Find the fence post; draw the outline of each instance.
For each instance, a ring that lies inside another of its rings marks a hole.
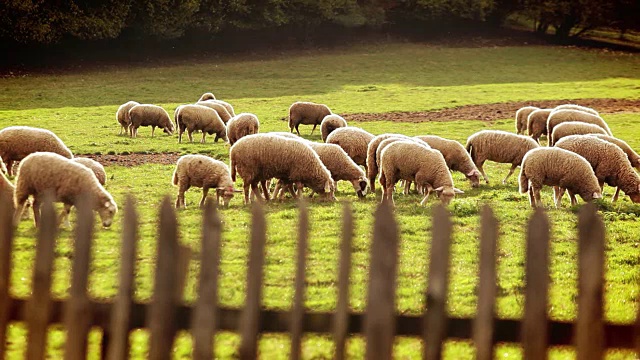
[[[30,360],[44,359],[45,355],[49,321],[51,312],[51,296],[50,292],[54,255],[55,241],[57,230],[57,222],[52,195],[47,193],[41,206],[41,214],[38,231],[35,263],[33,277],[33,291],[27,303],[25,316],[28,330],[27,347],[27,354],[26,358]],[[34,206],[39,206],[34,201]]]
[[[604,265],[604,246],[605,240],[604,225],[597,213],[596,206],[592,203],[588,203],[581,208],[578,221],[579,247],[579,279],[578,312],[576,328],[577,350],[577,359],[603,359],[604,352],[603,301]]]
[[[197,360],[212,359],[214,354],[214,338],[218,323],[218,279],[221,245],[221,221],[215,204],[210,198],[206,203],[203,214],[200,271],[200,277],[197,300],[191,321],[192,333],[194,340],[193,357]]]
[[[365,317],[366,359],[392,359],[395,330],[395,314],[396,310],[395,303],[396,278],[398,257],[399,234],[390,203],[385,201],[378,206],[374,218],[374,230],[371,248],[371,254],[367,300],[367,305]]]
[[[257,202],[252,203],[252,220],[250,250],[249,256],[247,276],[247,288],[244,308],[242,312],[240,326],[241,342],[239,353],[241,359],[253,359],[257,358],[257,350],[260,322],[261,290],[263,278],[263,268],[266,237],[266,226],[263,207]]]
[[[308,208],[305,201],[302,198],[299,202],[299,215],[298,236],[296,268],[294,301],[291,313],[291,349],[290,358],[296,360],[300,359],[301,355],[301,343],[303,330],[303,326],[305,290],[305,279],[306,257],[309,231]]]
[[[442,356],[442,345],[446,338],[447,330],[447,318],[446,301],[448,293],[449,263],[450,255],[452,223],[449,214],[446,209],[442,204],[438,204],[433,210],[432,229],[432,240],[430,256],[428,287],[426,297],[426,310],[423,321],[423,338],[424,342],[423,359],[440,359]]]
[[[339,270],[338,279],[338,296],[335,314],[333,317],[333,329],[335,348],[335,356],[336,360],[343,360],[345,357],[345,347],[348,329],[349,325],[348,321],[349,305],[349,287],[351,264],[351,247],[353,235],[353,217],[350,203],[344,201],[342,211],[342,220],[343,218],[340,248]]]
[[[489,360],[494,358],[494,332],[496,281],[496,250],[498,238],[498,223],[491,208],[487,204],[482,208],[481,225],[480,248],[479,289],[477,311],[474,322],[473,337],[476,347],[476,359],[483,360]]]
[[[10,280],[11,276],[13,240],[14,236],[13,215],[14,211],[12,199],[3,192],[0,192],[0,359],[5,359],[6,341],[6,332],[9,321],[9,309],[11,305],[10,290],[11,283]]]
[[[522,323],[522,332],[521,339],[525,359],[547,359],[548,331],[548,316],[547,312],[548,296],[549,262],[549,226],[548,219],[542,208],[538,207],[528,222],[527,239],[527,250],[525,270],[525,311]]]

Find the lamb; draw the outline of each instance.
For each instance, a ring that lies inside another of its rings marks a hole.
[[[317,153],[312,150],[310,146],[298,140],[285,138],[281,136],[266,134],[255,134],[241,138],[230,148],[230,163],[232,181],[236,181],[236,172],[243,178],[245,203],[249,203],[249,191],[250,187],[256,197],[260,197],[257,185],[261,183],[266,194],[266,200],[269,200],[265,185],[266,180],[276,178],[286,182],[295,183],[299,190],[305,185],[320,195],[322,199],[335,200],[334,194],[335,188],[330,173],[320,159]]]
[[[129,111],[132,107],[140,104],[135,101],[130,101],[121,105],[118,109],[116,113],[116,118],[121,127],[119,135],[125,134],[129,132],[129,126],[130,122]]]
[[[93,172],[100,184],[104,186],[106,183],[106,178],[107,178],[105,170],[102,164],[92,159],[83,157],[76,157],[71,160],[82,165],[88,168]]]
[[[174,186],[178,186],[178,193],[175,208],[182,208],[186,207],[185,198],[184,193],[191,187],[199,187],[203,189],[202,197],[199,206],[203,208],[209,189],[216,189],[216,201],[219,205],[222,196],[224,206],[227,207],[235,192],[234,183],[231,179],[229,168],[225,163],[207,156],[201,155],[184,155],[177,160],[176,166],[172,178],[172,182]]]
[[[342,127],[346,127],[347,123],[345,119],[340,116],[335,114],[331,114],[324,117],[321,123],[321,137],[323,142],[325,142],[328,135],[336,129]]]
[[[446,139],[435,135],[427,135],[425,136],[417,136],[415,137],[427,143],[430,147],[439,151],[443,154],[448,167],[452,171],[458,171],[464,174],[466,178],[470,181],[472,187],[478,187],[481,175],[475,164],[473,162],[469,154],[462,145],[458,141]]]
[[[486,160],[490,160],[500,163],[508,163],[512,164],[511,168],[508,174],[502,182],[504,184],[521,163],[524,156],[529,150],[539,147],[539,144],[530,137],[497,130],[484,130],[471,135],[467,140],[466,149],[488,185],[489,180],[483,169],[483,165]]]
[[[365,172],[367,169],[367,162],[366,164],[368,144],[375,136],[366,131],[357,127],[346,126],[335,130],[327,137],[326,142],[338,145],[353,159],[355,163],[365,167]]]
[[[527,131],[528,135],[532,137],[539,144],[539,138],[543,135],[548,136],[547,123],[548,117],[554,109],[538,109],[529,114],[527,121]]]
[[[527,129],[527,120],[529,115],[534,111],[540,108],[532,106],[527,106],[521,108],[516,111],[515,120],[515,125],[517,134],[524,134]]]
[[[547,125],[548,134],[552,134],[554,127],[563,122],[575,121],[592,124],[599,126],[605,130],[607,135],[612,136],[612,134],[607,124],[601,117],[588,113],[577,110],[556,110],[551,113],[548,118]]]
[[[579,194],[584,201],[589,201],[602,197],[600,186],[592,168],[588,161],[581,156],[567,150],[554,147],[541,147],[528,152],[523,158],[519,179],[519,193],[529,193],[529,200],[532,207],[542,206],[540,195],[540,191],[543,185],[554,186],[554,202],[557,208],[560,204],[559,200],[567,189],[573,205],[577,203],[574,195]]]
[[[635,203],[640,202],[640,177],[634,170],[629,161],[627,156],[621,148],[614,144],[592,136],[572,135],[563,138],[555,144],[555,146],[575,153],[582,156],[589,162],[602,189],[604,183],[617,188],[612,201],[616,201],[620,190],[622,190]]]
[[[214,100],[209,100],[205,101],[200,101],[196,103],[196,105],[200,105],[208,107],[216,111],[223,122],[226,125],[228,122],[232,117],[232,116],[229,112],[223,105],[219,103]]]
[[[591,108],[575,104],[564,104],[555,107],[554,110],[577,110],[585,112],[592,114],[599,117],[599,113],[595,110]]]
[[[150,104],[141,104],[133,106],[129,111],[130,123],[129,129],[131,138],[137,138],[138,128],[141,126],[152,126],[152,137],[154,136],[154,132],[156,127],[162,128],[165,133],[172,135],[175,129],[173,122],[171,120],[169,115],[166,110],[159,106]]]
[[[633,167],[640,170],[640,156],[624,141],[620,139],[606,135],[600,134],[590,134],[588,135],[593,136],[605,141],[607,141],[615,144],[621,148],[624,151]]]
[[[606,131],[599,126],[587,123],[575,121],[570,122],[564,122],[557,125],[553,130],[549,139],[549,146],[554,146],[557,141],[564,137],[572,135],[600,134],[606,135]]]
[[[236,141],[245,136],[258,133],[260,124],[257,116],[253,114],[249,113],[241,113],[231,118],[227,124],[227,133],[230,145],[233,145]]]
[[[94,210],[98,212],[104,227],[109,227],[112,223],[113,218],[117,211],[117,205],[111,196],[98,181],[93,172],[84,166],[55,153],[39,152],[30,155],[24,158],[19,167],[15,188],[14,203],[16,210],[14,221],[16,225],[23,212],[29,196],[33,196],[33,210],[35,223],[38,227],[40,216],[40,206],[44,195],[52,191],[55,201],[64,203],[64,209],[58,221],[66,220],[70,211],[80,195],[85,194],[92,196]]]
[[[13,165],[15,161],[20,161],[31,153],[40,152],[52,152],[68,158],[73,158],[73,154],[60,138],[50,131],[45,129],[23,126],[11,126],[0,130],[0,157],[6,165],[7,173],[13,176]]]
[[[216,100],[216,98],[214,94],[210,92],[207,92],[203,94],[198,101],[215,100]]]
[[[310,102],[294,102],[289,109],[289,127],[291,133],[295,129],[298,135],[300,135],[298,128],[300,124],[310,125],[313,124],[313,128],[311,134],[312,135],[315,129],[322,121],[325,117],[332,114],[332,112],[329,107],[323,104],[319,104]]]
[[[392,143],[383,150],[380,162],[380,183],[383,189],[382,201],[390,201],[393,205],[393,190],[397,181],[401,179],[409,181],[415,181],[418,186],[426,189],[426,194],[420,204],[424,206],[430,193],[434,190],[444,205],[448,204],[455,195],[464,192],[454,187],[452,178],[443,156],[439,151],[428,148],[414,141],[405,141],[401,140]]]
[[[367,175],[372,192],[375,192],[375,179],[379,172],[378,162],[377,151],[381,142],[387,139],[392,138],[397,138],[410,139],[409,137],[401,134],[388,133],[375,136],[369,142],[367,146],[366,165]]]
[[[197,131],[202,131],[202,136],[201,143],[205,143],[206,134],[216,134],[214,142],[216,142],[221,138],[224,142],[228,141],[226,127],[216,111],[208,107],[200,105],[183,105],[178,114],[177,120],[179,131],[179,143],[181,143],[182,135],[186,129],[190,142],[193,142],[192,132]]]

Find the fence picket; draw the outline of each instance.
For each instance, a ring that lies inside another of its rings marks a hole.
[[[306,257],[309,229],[308,210],[307,205],[303,199],[299,203],[299,215],[298,236],[296,268],[295,287],[294,301],[291,313],[291,349],[290,358],[294,360],[300,359],[301,355],[301,344],[303,328],[304,305],[305,293],[305,279]]]
[[[0,192],[0,359],[5,359],[6,337],[6,333],[9,322],[9,312],[11,304],[10,291],[11,281],[12,253],[14,232],[13,219],[13,215],[14,211],[13,204],[11,197],[7,196],[5,192]]]
[[[55,241],[57,230],[57,221],[54,206],[52,202],[53,197],[47,193],[40,207],[41,211],[37,240],[35,263],[33,277],[33,291],[26,307],[26,314],[28,333],[26,358],[30,360],[43,359],[45,358],[48,325],[49,323],[51,311],[51,296],[50,292],[54,255]],[[34,206],[39,206],[34,203]]]
[[[397,270],[399,238],[398,227],[393,214],[393,210],[389,202],[383,202],[378,207],[374,216],[374,230],[370,253],[370,261],[369,282],[367,296],[367,304],[365,320],[366,354],[366,359],[388,359],[392,358],[395,333],[395,311],[396,276]]]
[[[542,208],[537,208],[528,223],[527,238],[527,250],[525,270],[525,311],[521,326],[522,332],[521,339],[525,359],[547,359],[548,333],[548,317],[547,313],[549,270],[549,226],[548,219]]]
[[[157,249],[155,279],[152,303],[149,308],[149,318],[148,325],[151,333],[149,359],[171,359],[175,330],[175,314],[177,294],[182,289],[176,289],[180,280],[177,271],[178,260],[175,256],[179,251],[177,236],[177,222],[175,213],[169,197],[165,197],[162,202],[160,213],[160,222]]]
[[[354,232],[353,217],[350,203],[344,201],[342,209],[342,230],[340,246],[339,275],[338,273],[338,296],[335,313],[333,317],[333,334],[335,346],[335,356],[336,360],[343,360],[345,357],[345,348],[349,325],[349,284],[351,265],[351,246]]]
[[[210,198],[206,203],[203,215],[199,289],[198,290],[198,299],[195,306],[192,319],[192,333],[194,340],[193,357],[197,360],[213,359],[214,350],[214,336],[218,326],[218,280],[221,244],[221,221],[216,206]]]
[[[473,336],[476,347],[476,359],[483,360],[494,359],[494,330],[495,308],[496,282],[496,250],[498,238],[498,222],[489,206],[485,205],[482,210],[481,222],[480,249],[479,290],[476,317],[474,321]]]
[[[85,359],[87,355],[87,337],[90,329],[91,317],[90,301],[87,292],[88,277],[91,260],[91,244],[93,236],[94,220],[92,205],[92,198],[87,194],[80,197],[76,203],[77,217],[74,240],[75,244],[72,272],[72,279],[69,298],[66,303],[64,320],[67,331],[64,354],[65,359]]]
[[[250,247],[247,276],[247,286],[245,304],[242,314],[240,326],[241,342],[238,356],[242,359],[253,359],[257,358],[258,332],[260,325],[261,289],[263,280],[263,267],[265,254],[266,232],[266,225],[263,207],[258,202],[254,202],[252,206],[252,218]]]
[[[602,219],[598,216],[596,206],[590,202],[580,210],[578,219],[579,249],[579,279],[578,311],[576,331],[577,347],[577,359],[601,359],[604,355],[603,302],[604,268],[604,225]]]
[[[451,242],[451,236],[452,224],[449,214],[444,206],[440,204],[434,208],[432,222],[432,241],[430,255],[428,286],[426,297],[426,311],[424,317],[423,339],[424,339],[423,359],[440,359],[442,356],[442,346],[446,338],[447,330],[447,318],[446,301],[448,293],[449,262]]]

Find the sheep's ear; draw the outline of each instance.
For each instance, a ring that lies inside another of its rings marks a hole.
[[[434,190],[434,191],[439,192],[443,191],[444,187],[445,186],[441,186],[435,189]]]
[[[602,198],[602,194],[599,192],[594,192],[593,194],[593,198],[595,199],[599,199]]]
[[[476,175],[479,176],[481,175],[479,171],[475,169],[471,170],[469,173],[465,174],[469,177]]]
[[[465,192],[459,189],[455,188],[453,189],[455,194],[462,194]]]

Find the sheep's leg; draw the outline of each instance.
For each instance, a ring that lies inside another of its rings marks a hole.
[[[408,195],[410,193],[411,183],[413,183],[409,180],[405,180],[405,183],[403,193],[404,195]]]
[[[244,205],[249,204],[250,186],[251,185],[247,182],[246,181],[243,185],[244,195]]]
[[[8,160],[4,161],[7,170],[7,174],[11,176],[14,175],[13,172],[13,165],[14,161],[12,160]]]
[[[206,198],[208,194],[209,188],[207,187],[203,187],[203,193],[202,198],[199,204],[200,209],[201,208],[204,208]]]
[[[577,201],[576,197],[574,193],[570,191],[568,191],[571,201],[571,205],[573,206],[577,205]]]
[[[41,206],[40,200],[34,197],[34,200],[32,206],[33,207],[34,221],[35,226],[38,227],[38,226],[40,222],[40,204]]]
[[[554,199],[554,204],[556,208],[562,207],[561,206],[561,201],[563,197],[566,190],[565,188],[564,188],[556,186],[553,187]]]
[[[317,126],[317,122],[316,125],[315,123],[312,129],[312,131],[310,135],[314,135],[313,134]]]
[[[519,164],[512,164],[511,168],[508,174],[504,179],[502,182],[503,184],[507,184],[506,183],[508,179],[514,172],[518,165]]]
[[[541,207],[542,205],[540,192],[540,188],[533,188],[533,191],[536,203],[536,206]]]
[[[478,169],[482,175],[485,180],[486,184],[489,184],[489,179],[485,172],[483,168],[484,161],[477,163],[476,165]]]
[[[189,140],[192,144],[193,141],[193,135],[192,137],[193,130],[188,130],[188,134]]]
[[[60,213],[60,214],[58,218],[58,226],[60,227],[63,223],[64,221],[64,227],[69,228],[70,228],[69,218],[69,214],[73,205],[65,204],[64,203],[64,208]]]
[[[182,129],[179,131],[179,143],[181,143],[182,136],[184,132]]]
[[[300,124],[296,124],[295,127],[296,132],[298,136],[300,136],[299,127]]]
[[[200,142],[200,143],[204,143],[203,144],[207,141],[205,141],[206,133],[204,130],[202,134],[202,138]],[[216,139],[217,141],[217,138]]]
[[[281,187],[282,187],[280,182],[278,181],[275,186],[272,196],[273,199],[280,198],[281,200],[280,193]]]
[[[532,208],[536,208],[536,203],[533,191],[533,187],[531,186],[529,186],[528,193],[529,197],[530,205]]]
[[[258,183],[256,182],[255,182],[251,184],[251,191],[252,189],[254,199],[259,202],[264,202],[264,198],[262,196],[258,187]]]
[[[617,187],[613,197],[612,200],[612,202],[616,202],[618,199],[618,198],[620,191],[620,187]]]
[[[431,187],[427,187],[427,190],[425,195],[423,199],[420,203],[421,206],[423,206],[425,205],[430,194],[432,190],[432,188]]]
[[[19,223],[23,217],[23,215],[25,211],[28,206],[28,202],[26,198],[25,200],[21,202],[19,206],[15,209],[13,222],[14,226],[18,226]]]
[[[262,180],[260,183],[263,193],[264,197],[266,201],[270,201],[270,194],[268,189],[266,185],[266,180]]]
[[[151,136],[153,139],[154,136],[155,126],[152,125],[152,132]]]

